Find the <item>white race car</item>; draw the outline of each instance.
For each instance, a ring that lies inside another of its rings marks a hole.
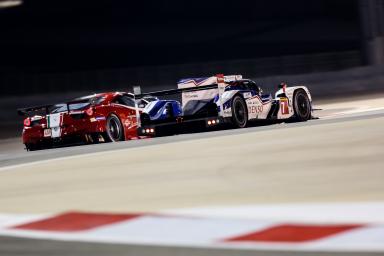
[[[140,116],[141,122],[139,129],[139,133],[143,135],[158,135],[165,132],[170,133],[177,133],[192,127],[195,128],[202,125],[207,128],[227,123],[233,124],[235,127],[242,128],[246,127],[250,121],[257,120],[281,120],[304,121],[308,120],[312,118],[312,100],[311,95],[307,87],[303,86],[295,86],[289,87],[284,83],[280,84],[279,88],[274,97],[270,94],[262,94],[262,90],[254,81],[247,79],[243,79],[241,75],[223,76],[225,75],[218,75],[206,78],[193,78],[180,80],[178,84],[178,89],[154,92],[135,95],[138,99],[149,95],[159,97],[168,95],[181,94],[181,103],[177,100],[172,100],[168,99],[152,101],[143,111]]]

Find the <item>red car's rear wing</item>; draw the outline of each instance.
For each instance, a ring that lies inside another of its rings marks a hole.
[[[50,105],[44,105],[31,107],[25,108],[21,108],[17,109],[17,111],[18,115],[23,116],[27,116],[29,113],[34,112],[42,111],[44,115],[45,114],[48,114],[49,110],[48,112],[49,107],[53,106],[52,104]]]
[[[62,105],[66,104],[67,108],[67,112],[70,111],[70,105],[81,103],[85,103],[89,102],[92,106],[92,101],[91,103],[89,99],[82,99],[78,100],[75,100],[64,103],[53,104],[37,106],[32,107],[22,108],[17,109],[17,111],[18,115],[23,116],[27,116],[31,113],[33,113],[33,115],[37,112],[42,115],[45,115],[50,114],[49,109],[50,108],[56,105],[62,104]]]

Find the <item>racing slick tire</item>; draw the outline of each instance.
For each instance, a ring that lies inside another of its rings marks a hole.
[[[32,151],[39,150],[40,148],[38,144],[26,143],[25,145],[25,149],[28,151]]]
[[[114,142],[120,141],[124,140],[124,129],[122,124],[120,120],[115,114],[111,114],[107,119],[106,126],[106,137],[107,141]]]
[[[234,97],[232,101],[232,122],[235,127],[239,128],[243,128],[247,126],[248,122],[248,112],[246,103],[242,97],[238,95]]]
[[[45,143],[26,143],[25,145],[25,149],[28,151],[35,151],[47,149],[52,148],[52,145]]]
[[[295,91],[293,98],[293,102],[295,118],[295,121],[306,121],[310,119],[311,117],[311,104],[309,98],[307,94],[304,90],[300,89],[300,90]]]

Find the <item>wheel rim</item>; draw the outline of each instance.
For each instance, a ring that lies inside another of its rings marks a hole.
[[[240,101],[236,101],[235,104],[235,109],[234,114],[235,112],[235,117],[239,124],[244,124],[245,120],[245,110],[243,105]]]
[[[109,133],[112,139],[115,140],[115,141],[120,139],[121,131],[120,126],[118,122],[115,118],[112,118],[109,123],[109,128],[108,126]]]
[[[297,103],[298,113],[300,113],[300,115],[304,117],[308,115],[309,109],[308,107],[309,105],[307,98],[302,94],[299,94],[297,98]]]

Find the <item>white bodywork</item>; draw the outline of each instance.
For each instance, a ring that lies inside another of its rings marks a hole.
[[[230,90],[232,91],[227,91],[223,93],[219,100],[220,102],[224,103],[230,100],[237,94],[241,94],[245,100],[248,110],[248,120],[257,119],[266,119],[271,108],[272,100],[271,100],[264,102],[262,100],[259,95],[252,96],[251,93],[247,92],[242,92],[238,90]],[[225,111],[224,112],[223,117],[231,117],[232,115],[232,107],[228,107],[223,110]]]
[[[47,125],[49,129],[45,129],[44,132],[44,136],[47,137],[49,136],[53,138],[57,138],[61,137],[61,128],[63,121],[63,113],[54,113],[56,114],[51,114],[47,115],[47,121],[48,125]],[[49,133],[46,132],[49,131]]]
[[[311,94],[306,86],[295,86],[291,87],[287,87],[284,89],[279,89],[275,94],[275,100],[279,102],[280,106],[279,111],[277,115],[277,119],[287,119],[293,116],[294,114],[293,98],[295,90],[299,89],[303,89],[307,94],[309,98],[310,102],[312,102]],[[284,94],[285,91],[286,98],[278,97],[278,95]]]
[[[267,101],[268,102],[263,102],[259,96],[254,96],[247,99],[246,98],[246,102],[248,109],[248,120],[257,119],[266,119],[268,115],[271,108],[272,103],[272,99]]]
[[[213,98],[218,94],[218,90],[216,89],[209,89],[211,90],[206,90],[190,92],[183,92],[182,95],[182,108],[184,109],[188,102],[192,100],[208,100]],[[210,85],[217,83],[217,78],[218,77],[214,76],[205,79],[199,82],[197,82],[193,79],[191,79],[181,82],[178,83],[178,88],[181,89],[195,87]]]
[[[267,119],[273,102],[280,104],[278,113],[277,114],[277,119],[286,119],[291,118],[294,114],[293,98],[295,90],[302,89],[306,92],[309,98],[310,102],[312,102],[311,96],[309,90],[304,86],[299,86],[287,87],[283,89],[279,89],[275,94],[275,98],[270,97],[263,100],[260,95],[253,95],[249,92],[244,92],[241,90],[233,90],[225,91],[225,87],[227,86],[226,82],[239,80],[243,79],[241,75],[222,76],[220,75],[199,79],[199,81],[192,79],[183,80],[177,84],[179,89],[203,86],[215,84],[218,84],[218,88],[191,92],[182,92],[182,107],[186,106],[189,101],[194,100],[209,100],[215,98],[219,93],[219,99],[216,103],[220,108],[219,116],[224,117],[232,117],[232,110],[231,105],[225,107],[225,103],[232,100],[236,94],[240,94],[245,100],[248,110],[248,120],[261,119]],[[286,97],[277,97],[285,93]]]

